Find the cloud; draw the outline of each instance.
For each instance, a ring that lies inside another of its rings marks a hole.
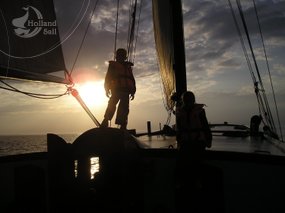
[[[197,96],[197,101],[208,104],[207,113],[211,122],[221,122],[225,121],[247,123],[252,115],[258,111],[253,92],[253,86],[237,32],[228,3],[223,0],[210,1],[184,0],[183,3],[187,77],[188,89],[194,91]],[[88,6],[89,0],[81,1],[55,0],[57,17],[61,38],[68,38],[63,44],[65,63],[70,71],[74,65],[73,76],[76,80],[83,81],[104,79],[107,68],[105,62],[113,59],[116,16],[116,1],[111,0],[99,1],[88,30],[87,31],[88,21],[94,5],[97,1],[92,0]],[[159,75],[152,26],[151,1],[143,1],[139,30],[136,47],[134,73],[138,88],[135,100],[131,103],[130,126],[138,126],[144,129],[146,120],[163,122],[167,115],[163,107],[161,79]],[[11,121],[11,126],[16,125],[17,118],[23,119],[27,117],[31,123],[34,118],[34,127],[37,127],[41,120],[45,121],[41,131],[45,131],[53,128],[71,130],[93,127],[92,123],[81,107],[71,95],[55,100],[40,100],[5,91],[1,93],[1,122],[7,125]],[[285,111],[284,88],[285,63],[284,59],[285,35],[285,20],[284,16],[285,2],[276,0],[258,0],[256,2],[268,58],[277,99],[280,103],[281,111]],[[270,87],[263,52],[253,6],[251,1],[242,1],[243,7],[261,74],[267,91]],[[119,18],[117,47],[126,47],[129,17],[129,1],[121,0]],[[55,86],[47,84],[26,83],[15,85],[24,90],[45,93],[59,93],[66,90],[65,85]],[[94,113],[101,121],[105,109],[94,109]],[[86,9],[86,14],[82,22],[74,32],[72,31],[79,22]],[[87,36],[81,44],[85,32]],[[236,15],[238,13],[232,0]],[[24,126],[24,122],[21,122],[21,130]],[[33,130],[32,123],[29,128]],[[62,119],[59,123],[58,118]]]
[[[184,9],[184,25],[188,82],[188,87],[206,92],[213,91],[220,92],[225,90],[235,92],[239,95],[252,94],[253,88],[250,78],[249,69],[247,65],[230,9],[227,1],[183,1]],[[284,30],[279,27],[284,25],[284,1],[257,1],[257,7],[260,17],[260,23],[262,28],[269,65],[273,68],[271,72],[273,76],[278,75],[280,83],[284,77],[282,70],[285,65],[281,55],[284,50]],[[255,54],[261,75],[268,79],[267,70],[262,45],[252,2],[241,1],[253,44]],[[256,77],[257,75],[252,59],[248,48],[248,55]],[[274,83],[281,91],[283,86],[275,80]],[[239,15],[234,1],[231,1],[234,7],[235,14]],[[247,48],[249,43],[244,39]],[[202,84],[207,85],[201,88]],[[242,26],[240,25],[242,31]]]
[[[159,76],[159,75],[158,71],[156,74],[142,76],[136,79],[137,85],[137,92],[136,96],[138,97],[137,104],[139,105],[146,102],[151,101],[157,100],[162,101],[162,87],[161,80]]]

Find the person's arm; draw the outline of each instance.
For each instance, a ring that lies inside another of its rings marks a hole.
[[[132,66],[135,65],[131,62],[127,62],[127,66],[130,66],[131,74],[130,76],[133,83],[133,88],[134,86],[133,90],[130,95],[132,101],[134,99],[136,91],[136,81],[134,77],[133,72]]]
[[[114,61],[109,61],[109,64],[107,72],[105,78],[104,86],[107,98],[108,97],[110,97],[111,93],[110,95],[111,90],[110,92],[111,88],[111,83],[113,76],[112,72],[113,73],[112,69],[113,71],[113,65]]]
[[[136,83],[133,73],[132,74],[132,80],[134,85],[134,89],[132,93],[131,94],[131,100],[133,100],[135,96],[136,90]]]

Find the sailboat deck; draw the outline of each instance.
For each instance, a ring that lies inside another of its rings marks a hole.
[[[34,205],[29,201],[38,199],[38,203],[43,202],[43,208],[58,208],[64,207],[72,212],[83,212],[89,208],[95,211],[103,198],[103,204],[111,204],[109,197],[114,194],[113,199],[117,198],[115,193],[128,190],[133,193],[125,193],[128,199],[135,198],[140,201],[133,208],[142,208],[142,212],[153,212],[159,207],[163,213],[166,208],[171,212],[175,212],[175,201],[177,194],[175,182],[176,174],[177,145],[175,136],[170,137],[161,135],[134,137],[121,130],[113,128],[94,128],[82,134],[71,144],[67,143],[57,135],[52,134],[48,135],[49,153],[40,153],[2,158],[0,164],[1,172],[6,175],[0,175],[0,187],[4,193],[0,193],[0,204],[10,211],[11,202],[26,208]],[[210,211],[214,212],[284,212],[284,182],[285,154],[276,145],[263,138],[218,136],[213,133],[213,140],[212,147],[207,150],[204,163],[200,167],[199,179],[204,187],[202,194],[210,198],[204,202],[211,202],[211,208],[223,208],[225,211]],[[124,181],[126,177],[130,178],[130,182],[117,182],[117,179],[107,179],[107,183],[100,183],[100,175],[94,179],[90,179],[90,173],[93,165],[90,157],[99,157],[99,162],[104,163],[100,174],[122,177]],[[103,189],[101,196],[97,198],[92,187],[98,187]],[[126,197],[121,196],[119,204],[129,207],[129,202],[125,202]],[[81,211],[72,211],[74,206],[69,203],[75,204]],[[20,196],[16,196],[15,191],[21,189]],[[50,187],[46,188],[45,181],[49,181]],[[194,174],[192,169],[188,167],[187,171]],[[141,148],[132,145],[137,142]],[[122,151],[122,155],[118,154],[117,150]],[[42,180],[42,182],[31,181],[29,180]],[[109,188],[109,183],[116,188]],[[109,194],[105,201],[105,193]],[[75,173],[75,158],[77,163]],[[104,210],[107,205],[102,205]],[[42,190],[38,191],[40,185]],[[63,202],[58,204],[58,200]],[[53,209],[48,212],[54,212]]]
[[[213,135],[212,147],[207,150],[218,151],[236,152],[247,153],[252,153],[285,156],[285,148],[280,145],[280,142],[276,142],[276,144],[265,139],[252,137],[231,137]],[[172,148],[176,149],[177,145],[176,136],[168,136],[158,135],[156,136],[142,136],[137,138],[141,147],[145,149],[167,149]]]

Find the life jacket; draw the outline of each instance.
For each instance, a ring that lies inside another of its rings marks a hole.
[[[206,147],[207,140],[206,142],[206,133],[204,128],[202,124],[200,114],[204,111],[203,106],[205,105],[201,104],[195,104],[193,108],[189,109],[185,108],[182,107],[179,111],[179,117],[180,135],[182,143],[186,142],[187,143],[199,143],[204,142]]]
[[[109,61],[109,66],[105,81],[105,88],[107,89],[125,91],[131,93],[129,94],[133,94],[136,92],[136,88],[135,81],[132,71],[132,66],[133,64],[129,62],[125,62],[121,63],[116,61]]]

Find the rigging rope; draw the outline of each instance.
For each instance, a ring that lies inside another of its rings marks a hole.
[[[75,66],[78,59],[80,53],[83,46],[83,44],[85,40],[86,36],[90,26],[92,18],[94,14],[96,8],[99,1],[100,0],[97,0],[94,5],[90,18],[90,19],[88,23],[87,27],[85,31],[82,39],[76,56],[73,64],[72,67],[70,74],[73,72]]]
[[[250,60],[248,54],[246,50],[246,47],[244,41],[242,37],[242,34],[240,29],[238,25],[237,19],[234,13],[234,9],[233,8],[230,0],[228,0],[231,11],[234,21],[236,27],[240,40],[242,47],[242,49],[244,53],[248,67],[254,84],[257,82],[254,74],[253,69],[251,65]]]
[[[267,110],[263,110],[267,113],[264,114],[267,119],[268,124],[274,132],[276,132],[276,128],[274,124],[272,115],[267,98],[265,94],[265,91],[260,73],[257,63],[255,55],[253,49],[251,41],[245,19],[240,1],[241,0],[236,0],[239,11],[243,25],[246,35],[250,49],[253,60],[258,78],[261,89],[261,90],[263,97],[263,101],[261,106],[264,107],[264,104],[266,109]]]
[[[283,136],[282,132],[280,119],[279,112],[277,105],[276,97],[275,92],[273,85],[271,74],[271,73],[268,60],[267,54],[265,46],[265,43],[263,38],[263,34],[261,28],[261,26],[257,9],[256,5],[255,0],[253,0],[254,7],[257,20],[258,24],[259,32],[260,34],[263,47],[264,55],[266,62],[267,69],[269,76],[271,88],[273,96],[274,103],[275,107],[276,114],[278,121],[279,128],[280,134],[282,140],[283,142]]]
[[[76,99],[89,116],[98,128],[99,126],[100,128],[100,124],[99,122],[89,109],[85,103],[82,99],[78,91],[71,86],[72,87],[68,87],[68,92],[72,94]],[[75,65],[77,61],[84,42],[88,31],[91,23],[92,18],[94,14],[96,8],[99,1],[100,0],[97,0],[94,5],[89,21],[84,33],[83,38],[82,37],[81,43],[78,50],[75,60],[73,64],[71,74],[74,69]],[[70,78],[72,77],[70,76],[69,76]]]
[[[138,19],[137,24],[137,28],[136,32],[135,41],[133,49],[133,56],[132,61],[134,64],[135,56],[136,48],[138,37],[139,28],[140,24],[140,19],[141,15],[142,5],[143,0],[141,0],[140,3],[140,7]]]
[[[269,105],[265,92],[262,81],[258,66],[256,60],[252,45],[249,34],[244,15],[242,9],[241,5],[240,0],[236,0],[237,5],[238,9],[241,19],[246,35],[248,43],[257,75],[258,75],[259,82],[257,82],[255,75],[251,66],[250,60],[247,53],[246,49],[240,29],[230,0],[228,0],[231,10],[234,21],[236,27],[241,41],[242,47],[252,78],[254,84],[255,92],[256,95],[260,114],[262,114],[265,120],[266,121],[262,120],[275,132],[276,132],[276,128],[275,127],[274,122]],[[260,85],[261,89],[258,88],[258,85]],[[261,91],[262,95],[260,93]]]
[[[116,21],[115,31],[114,46],[114,60],[115,60],[117,45],[117,40],[118,28],[118,24],[119,10],[119,4],[120,0],[117,0],[117,6]]]
[[[135,0],[135,2],[133,6],[133,12],[132,10],[131,20],[133,20],[129,23],[131,23],[131,27],[129,32],[127,44],[128,60],[131,61],[131,58],[133,50],[133,43],[134,39],[135,25],[136,16],[137,4],[137,0]]]
[[[142,1],[140,1],[140,6],[138,18],[137,17],[137,7],[138,3],[137,0],[133,1],[130,1],[129,22],[128,32],[126,42],[126,47],[128,58],[127,60],[133,63],[134,63],[135,53],[138,35],[139,24],[140,22],[140,17],[142,6]],[[114,60],[117,47],[118,28],[119,10],[119,0],[117,2],[116,22],[115,27],[114,50]]]
[[[59,94],[44,94],[38,93],[26,92],[18,89],[14,87],[2,80],[0,80],[0,82],[4,84],[7,87],[0,86],[0,88],[6,90],[15,92],[23,94],[34,98],[43,99],[55,99],[63,96],[69,93],[68,92],[67,90],[66,92]]]

